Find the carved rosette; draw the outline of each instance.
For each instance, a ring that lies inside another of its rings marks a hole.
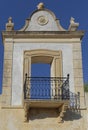
[[[48,18],[42,15],[43,16],[39,16],[38,19],[38,24],[44,26],[42,25],[46,25],[48,22],[49,21]]]

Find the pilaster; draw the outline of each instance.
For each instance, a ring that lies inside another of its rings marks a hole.
[[[7,41],[5,41],[4,46],[4,64],[3,79],[3,89],[2,94],[3,92],[2,97],[2,106],[10,106],[11,104],[11,89],[12,85],[11,87],[12,83],[12,66],[13,52],[13,42],[11,38],[9,42],[9,40]]]
[[[85,107],[84,100],[84,89],[83,78],[82,63],[82,54],[81,47],[81,43],[74,43],[73,46],[73,65],[74,79],[74,85],[76,94],[78,92],[80,92],[80,106],[81,108]]]

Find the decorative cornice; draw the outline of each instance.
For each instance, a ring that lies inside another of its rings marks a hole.
[[[5,38],[14,38],[12,39],[19,38],[17,39],[22,38],[20,39],[27,38],[34,38],[32,39],[38,38],[36,39],[41,38],[41,39],[48,38],[46,39],[50,38],[52,39],[53,38],[58,38],[56,39],[65,38],[63,39],[68,38],[79,38],[81,40],[82,39],[84,35],[84,31],[2,31],[2,36],[3,42]]]

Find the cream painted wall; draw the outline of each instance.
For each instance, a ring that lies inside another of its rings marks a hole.
[[[72,48],[72,44],[64,43],[63,44],[59,43],[14,43],[13,56],[13,64],[12,79],[12,104],[13,106],[17,106],[22,105],[22,101],[23,85],[23,54],[25,50],[29,50],[42,49],[57,50],[61,50],[62,51],[63,63],[63,76],[67,76],[68,72],[70,75],[70,91],[74,92],[74,84],[73,69],[73,59]]]
[[[32,15],[30,22],[29,20],[29,25],[26,30],[27,31],[44,31],[42,30],[47,31],[59,31],[59,29],[56,22],[54,18],[50,13],[51,12],[45,11],[43,10],[44,11],[40,10],[42,11],[39,11],[33,14],[33,17]],[[38,21],[39,17],[41,17],[41,16],[45,17],[47,20],[47,24],[44,24],[44,27],[43,25],[41,26]]]

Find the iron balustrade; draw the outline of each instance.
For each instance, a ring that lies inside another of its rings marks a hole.
[[[70,102],[69,107],[72,109],[79,109],[80,107],[80,92],[77,93],[77,94],[70,92]]]
[[[69,87],[69,75],[68,73],[67,77],[28,77],[27,73],[25,76],[24,91],[24,99],[33,99],[31,100],[35,99],[38,100],[36,99],[41,100],[39,99],[46,100],[69,100],[70,102],[70,107],[73,108],[79,108],[80,106],[80,95],[79,91],[78,94],[77,94],[70,92]]]

